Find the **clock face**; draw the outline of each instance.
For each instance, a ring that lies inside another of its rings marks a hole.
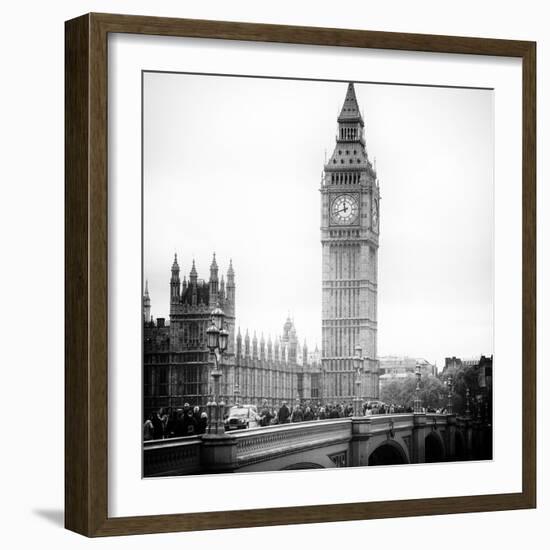
[[[333,221],[339,224],[351,224],[356,221],[358,214],[358,206],[356,198],[350,195],[340,195],[332,202],[331,209],[331,216]]]

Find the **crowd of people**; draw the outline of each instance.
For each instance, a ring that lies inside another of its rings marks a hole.
[[[149,415],[143,426],[143,440],[152,440],[205,434],[208,422],[208,414],[198,406],[191,407],[187,402],[183,408],[170,411],[163,408]],[[258,422],[260,426],[267,426],[281,424],[342,418],[354,416],[353,402],[332,403],[322,404],[321,402],[313,403],[312,401],[298,402],[291,408],[285,400],[278,406],[270,406],[267,401],[264,401],[258,412]],[[379,401],[362,403],[362,412],[363,416],[405,413],[413,413],[413,408],[383,403]],[[445,410],[429,408],[423,412],[434,413],[444,413]]]
[[[309,401],[304,404],[298,403],[291,409],[285,401],[280,407],[269,407],[266,400],[260,410],[260,417],[262,426],[295,422],[332,419],[348,417],[354,416],[354,407],[352,402],[330,403],[323,405],[319,401],[316,405]],[[362,412],[363,416],[390,414],[409,413],[413,412],[412,406],[407,407],[394,404],[388,404],[378,401],[371,401],[362,403]],[[434,413],[439,413],[446,412],[442,409],[434,409],[430,407],[423,409],[423,412]]]
[[[180,437],[204,434],[208,423],[208,416],[205,411],[201,411],[199,406],[191,407],[187,402],[183,408],[171,411],[162,408],[158,411],[150,413],[143,426],[143,436],[144,440],[151,440],[175,437]]]

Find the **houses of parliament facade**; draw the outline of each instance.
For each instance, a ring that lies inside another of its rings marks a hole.
[[[229,333],[229,344],[221,363],[221,396],[227,404],[240,403],[261,404],[265,400],[274,407],[286,400],[291,406],[296,400],[311,400],[325,403],[353,400],[356,375],[353,359],[359,348],[363,362],[361,377],[361,398],[378,399],[377,320],[377,263],[379,224],[379,187],[376,173],[367,155],[364,136],[364,122],[358,106],[353,83],[350,82],[338,120],[338,130],[334,152],[324,167],[321,189],[322,305],[322,349],[310,353],[305,342],[300,344],[293,321],[290,317],[283,323],[281,335],[265,338],[260,331],[242,334],[236,327],[236,292],[235,271],[230,261],[225,277],[220,275],[215,254],[212,261],[208,280],[199,279],[194,261],[188,278],[180,279],[180,269],[176,255],[171,268],[170,287],[170,317],[153,319],[151,312],[151,300],[146,283],[143,299],[143,348],[144,414],[162,407],[181,408],[185,403],[204,407],[212,395],[211,376],[213,360],[206,345],[206,331],[211,322],[211,311],[218,306],[225,312],[225,328]]]

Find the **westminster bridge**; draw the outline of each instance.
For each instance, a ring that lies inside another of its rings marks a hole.
[[[234,432],[148,441],[144,442],[144,476],[160,476],[210,473],[267,471],[434,462],[485,459],[491,459],[491,428],[480,421],[452,414],[406,413],[312,421],[271,426]]]

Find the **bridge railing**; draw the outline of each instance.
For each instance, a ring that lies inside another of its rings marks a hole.
[[[149,441],[144,442],[143,449],[143,468],[145,476],[164,476],[200,473],[201,469],[201,450],[202,440],[201,436],[193,436]]]
[[[409,428],[413,423],[414,414],[410,413],[395,413],[397,414],[370,415],[363,418],[368,419],[369,427],[369,433],[375,435],[378,433],[387,432],[391,427],[395,430]]]
[[[367,437],[409,430],[420,422],[422,427],[431,427],[444,430],[451,421],[461,428],[465,420],[444,414],[430,413],[419,415],[408,413],[399,413],[390,415],[374,415],[362,417],[332,419],[293,423],[251,429],[235,432],[228,432],[221,438],[228,443],[227,447],[231,455],[228,460],[232,470],[295,453],[351,442],[358,438]],[[204,472],[204,447],[213,445],[212,440],[201,436],[185,437],[150,441],[144,442],[144,475],[148,476],[196,474]]]
[[[239,467],[277,458],[292,453],[349,442],[352,436],[351,426],[352,418],[342,418],[333,420],[300,422],[246,430],[233,435],[237,439],[236,452],[236,459]]]

